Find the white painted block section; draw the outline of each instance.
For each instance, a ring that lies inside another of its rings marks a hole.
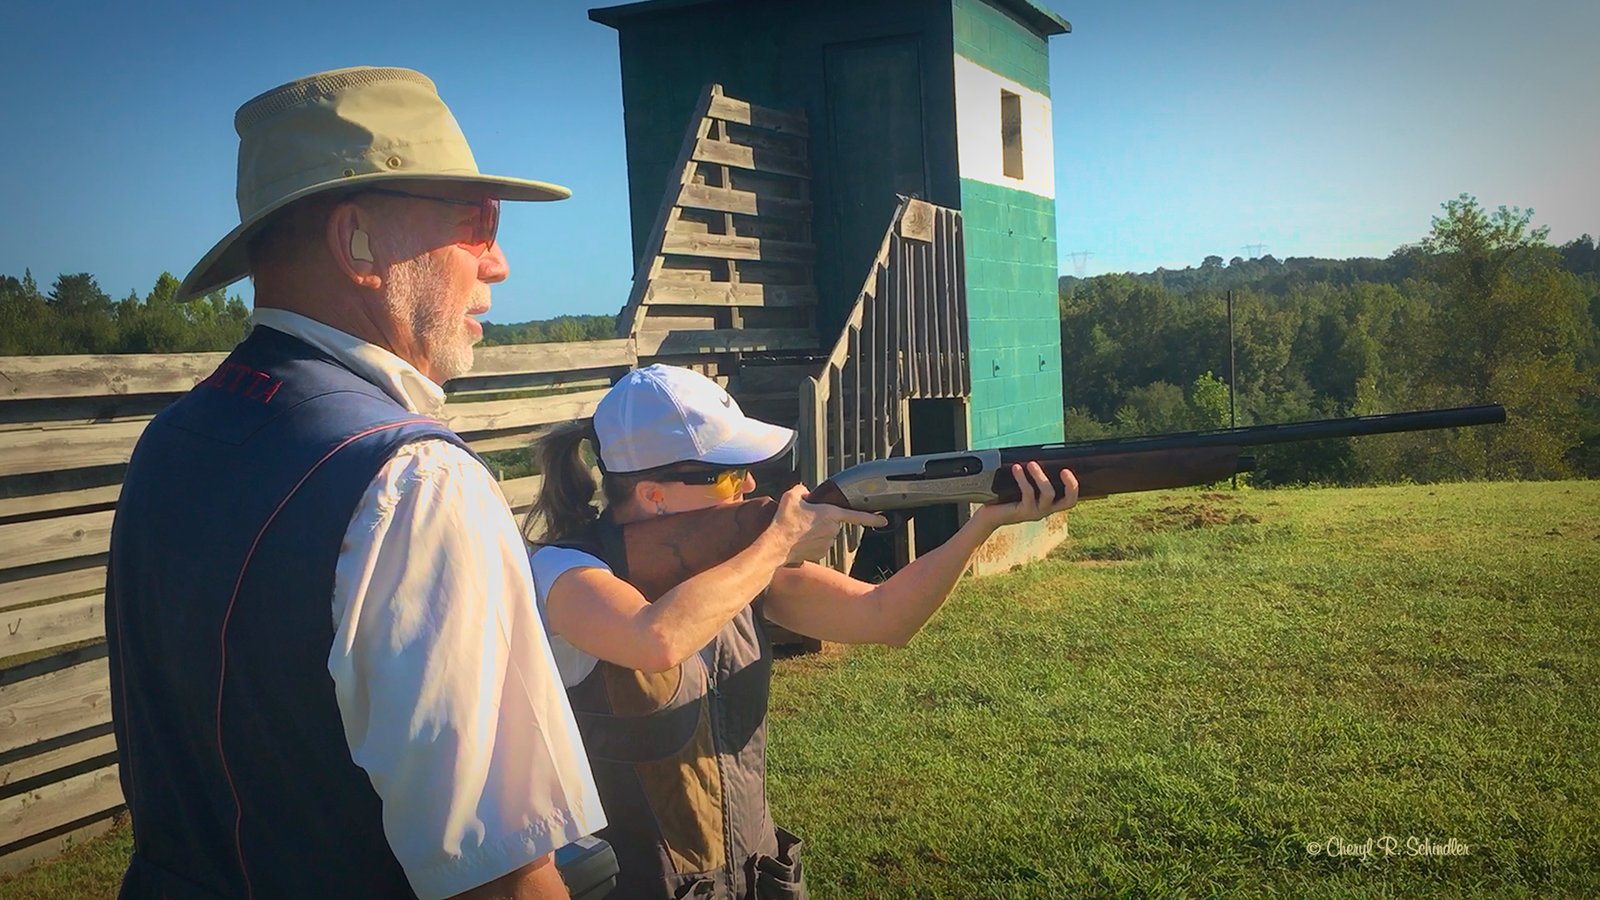
[[[1021,190],[1052,199],[1055,195],[1053,143],[1050,99],[959,55],[954,59],[958,157],[961,177]],[[1001,93],[1003,89],[1021,98],[1023,179],[1005,175],[1001,115]]]

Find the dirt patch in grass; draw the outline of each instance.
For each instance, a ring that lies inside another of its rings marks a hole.
[[[1135,527],[1148,532],[1187,530],[1226,525],[1255,524],[1262,522],[1259,517],[1247,512],[1225,508],[1212,498],[1227,498],[1227,495],[1205,494],[1200,502],[1167,505],[1156,508],[1149,513],[1135,517],[1133,521]]]
[[[1081,564],[1102,565],[1124,564],[1151,557],[1155,551],[1148,541],[1119,540],[1099,541],[1062,545],[1051,552],[1050,557]]]

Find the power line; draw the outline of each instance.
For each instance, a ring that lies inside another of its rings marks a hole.
[[[1267,246],[1261,243],[1243,245],[1242,249],[1248,254],[1248,258],[1254,259],[1260,257]]]

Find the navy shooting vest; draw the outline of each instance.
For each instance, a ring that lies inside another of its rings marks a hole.
[[[382,466],[406,443],[437,438],[465,446],[443,423],[411,414],[385,392],[297,338],[258,325],[214,373],[153,419],[138,442],[124,480],[112,532],[106,603],[112,709],[123,790],[132,818],[136,848],[122,887],[122,897],[414,897],[382,828],[381,803],[366,774],[351,758],[327,663],[334,635],[332,603],[336,559],[355,507]]]

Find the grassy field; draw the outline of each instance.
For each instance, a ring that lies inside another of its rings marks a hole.
[[[907,650],[845,649],[781,663],[773,701],[771,792],[776,818],[807,838],[808,879],[817,898],[1152,896],[1156,897],[1583,897],[1600,895],[1600,590],[1600,482],[1242,492],[1180,492],[1092,502],[1073,515],[1070,541],[1046,562],[962,586],[946,609]],[[4,897],[111,897],[129,843],[125,828],[0,887]]]

